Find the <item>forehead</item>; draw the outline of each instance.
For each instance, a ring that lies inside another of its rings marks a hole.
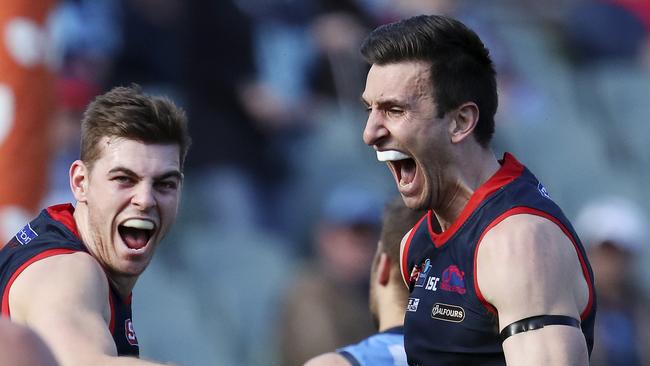
[[[373,64],[367,75],[366,87],[363,93],[362,98],[367,102],[380,102],[383,100],[390,100],[394,99],[399,100],[407,98],[428,96],[432,96],[432,88],[430,74],[430,63],[422,61],[409,61],[405,62],[393,63],[382,65]]]
[[[129,169],[141,176],[155,176],[172,171],[180,171],[180,147],[176,144],[156,144],[144,143],[136,140],[114,137],[104,137],[99,141],[100,156],[94,165],[97,167],[107,171],[116,167],[121,167]]]

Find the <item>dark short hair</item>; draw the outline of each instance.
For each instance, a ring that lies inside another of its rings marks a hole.
[[[85,112],[82,120],[80,158],[90,168],[100,156],[99,141],[104,137],[117,137],[140,141],[146,143],[178,144],[180,152],[180,166],[182,170],[187,152],[191,143],[188,131],[186,112],[166,97],[145,95],[138,85],[134,84],[128,87],[116,87],[97,97],[90,103]]]
[[[425,61],[431,64],[431,80],[439,119],[448,112],[467,102],[475,102],[479,110],[479,120],[474,131],[475,138],[482,146],[487,147],[494,132],[494,117],[498,104],[496,81],[496,73],[488,51],[476,33],[457,20],[442,15],[420,15],[378,27],[369,34],[362,44],[361,52],[366,61],[371,64],[383,65],[408,61]]]

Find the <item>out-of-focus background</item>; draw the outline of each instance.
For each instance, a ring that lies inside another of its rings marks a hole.
[[[134,293],[135,326],[144,357],[184,365],[300,365],[308,358],[362,338],[374,331],[367,310],[367,281],[383,203],[396,193],[390,174],[361,139],[366,114],[359,100],[367,69],[357,50],[363,37],[376,26],[416,14],[447,14],[462,20],[483,38],[497,67],[500,102],[494,148],[498,156],[509,150],[534,171],[583,236],[596,273],[600,298],[597,343],[592,360],[595,365],[650,365],[647,292],[650,288],[648,218],[650,200],[650,1],[646,0],[263,0],[3,0],[0,12],[0,234],[4,242],[45,205],[72,200],[67,181],[69,164],[78,156],[79,122],[84,108],[94,96],[116,85],[139,83],[149,93],[167,95],[188,111],[194,144],[188,157],[183,202],[178,222],[138,284]]]

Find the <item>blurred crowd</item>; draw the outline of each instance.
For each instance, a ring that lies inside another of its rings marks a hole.
[[[494,146],[497,155],[509,150],[534,171],[569,217],[581,219],[577,229],[590,250],[599,292],[599,327],[594,365],[650,365],[648,334],[646,291],[650,290],[648,218],[650,193],[645,184],[650,178],[650,123],[650,2],[643,0],[456,1],[446,0],[58,0],[48,20],[56,57],[53,63],[56,107],[51,114],[53,151],[43,205],[72,200],[68,186],[68,164],[78,157],[79,122],[86,104],[99,93],[117,85],[138,83],[149,93],[167,95],[188,111],[193,142],[186,165],[184,195],[179,221],[139,283],[134,298],[135,323],[144,356],[185,365],[300,365],[312,356],[361,339],[373,332],[367,308],[367,278],[378,235],[382,204],[396,193],[390,174],[361,139],[366,114],[359,100],[367,69],[358,51],[362,38],[375,26],[416,14],[445,14],[458,18],[477,32],[490,50],[497,69],[500,101]],[[608,196],[617,197],[596,208]]]

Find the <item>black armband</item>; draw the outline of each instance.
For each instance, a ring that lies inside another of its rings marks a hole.
[[[542,328],[548,325],[561,325],[572,326],[580,329],[580,321],[572,317],[561,315],[541,315],[527,318],[514,322],[504,328],[499,335],[502,343],[509,337],[516,334],[528,331]]]

